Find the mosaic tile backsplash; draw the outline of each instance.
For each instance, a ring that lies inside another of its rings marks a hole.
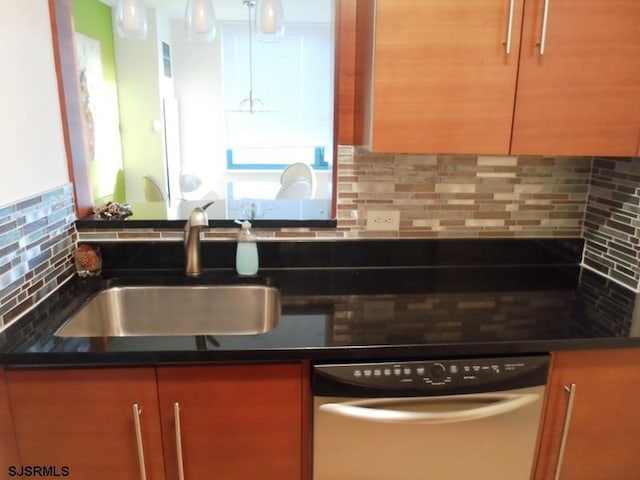
[[[339,228],[359,237],[380,236],[382,232],[366,231],[367,213],[374,210],[400,210],[400,230],[389,235],[403,237],[563,237],[580,236],[590,176],[591,158],[457,156],[419,155],[378,155],[356,151],[350,161],[346,155],[340,159],[338,170],[338,214]]]
[[[73,273],[72,254],[75,238],[75,213],[73,199],[72,185],[68,184],[61,187],[18,202],[0,207],[0,328],[7,325],[56,288]]]
[[[586,240],[584,260],[585,264],[635,290],[640,290],[640,159],[619,159],[595,158],[593,164],[593,169],[584,227],[584,236]]]
[[[422,155],[377,155],[359,151],[350,146],[341,146],[338,157],[337,200],[337,229],[284,228],[276,230],[256,229],[262,239],[339,238],[389,238],[576,237],[581,236],[591,168],[591,158],[452,156]],[[83,230],[79,232],[81,240],[182,240],[182,231],[157,229],[121,230]],[[398,231],[379,231],[367,229],[367,218],[370,211],[391,210],[399,212],[400,222]],[[234,239],[238,229],[215,229],[205,233],[205,239]]]

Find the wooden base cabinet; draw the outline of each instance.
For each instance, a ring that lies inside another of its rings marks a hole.
[[[627,350],[581,351],[560,352],[553,354],[552,370],[547,390],[547,399],[534,480],[558,480],[638,480],[640,473],[640,409],[637,402],[640,397],[640,348]]]
[[[5,374],[4,369],[0,368],[0,470],[5,476],[11,467],[16,467],[20,465],[13,424],[6,387]]]
[[[286,365],[263,365],[250,367],[238,365],[207,367],[164,367],[158,369],[158,383],[168,480],[180,480],[179,472],[183,470],[185,479],[216,478],[228,480],[260,479],[265,480],[300,480],[302,473],[302,401],[301,366],[296,364]]]
[[[69,478],[100,480],[141,480],[141,459],[142,457],[147,479],[164,480],[164,471],[157,395],[155,368],[129,368],[119,369],[10,370],[6,372],[9,395],[22,465],[55,467],[62,478],[65,467]],[[139,415],[139,429],[135,428],[137,420],[133,410],[136,403],[141,411]],[[142,452],[139,448],[138,438],[142,439]]]
[[[70,478],[146,480],[218,478],[228,480],[255,478],[266,480],[299,480],[307,477],[303,471],[303,397],[303,369],[301,364],[280,364],[276,365],[252,365],[140,368],[7,370],[8,395],[16,430],[17,442],[22,464],[54,467],[64,477],[63,466]]]

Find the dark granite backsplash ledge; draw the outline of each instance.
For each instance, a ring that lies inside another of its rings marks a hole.
[[[487,266],[580,264],[584,241],[577,239],[448,239],[429,240],[419,239],[329,241],[276,241],[258,242],[260,269],[280,268],[289,269],[303,268],[408,267]],[[181,242],[120,242],[95,243],[101,247],[105,270],[184,270],[184,250]],[[236,242],[201,242],[203,265],[205,269],[234,269]]]

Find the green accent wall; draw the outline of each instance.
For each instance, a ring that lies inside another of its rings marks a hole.
[[[98,0],[72,0],[72,10],[76,32],[98,40],[100,44],[103,77],[105,82],[105,87],[113,97],[117,99],[117,82],[112,21],[112,9]],[[111,201],[124,202],[126,197],[122,170],[123,166],[121,156],[114,158],[113,157],[97,159],[89,163],[95,205],[99,205]]]

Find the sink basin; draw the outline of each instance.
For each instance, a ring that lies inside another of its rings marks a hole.
[[[257,285],[208,285],[204,286],[133,286],[113,287],[103,290],[93,297],[64,324],[55,334],[60,337],[103,337],[193,335],[248,335],[266,333],[277,326],[280,316],[280,296],[277,288]]]

